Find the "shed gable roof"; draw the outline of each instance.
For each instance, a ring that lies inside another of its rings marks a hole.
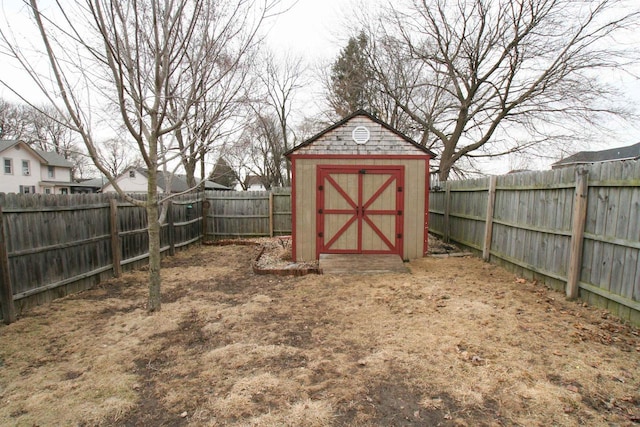
[[[295,147],[285,153],[285,156],[298,155],[409,155],[423,156],[427,155],[433,158],[435,154],[392,127],[363,110],[358,110]],[[366,143],[357,144],[351,134],[358,126],[365,126],[369,131],[370,137]]]

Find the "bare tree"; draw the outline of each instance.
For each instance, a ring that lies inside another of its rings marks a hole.
[[[297,57],[290,54],[285,55],[282,59],[268,51],[264,59],[264,65],[259,75],[259,79],[265,92],[263,109],[267,111],[266,118],[264,113],[258,113],[258,119],[265,134],[264,141],[270,141],[270,161],[275,169],[277,164],[284,167],[284,173],[272,173],[278,179],[269,183],[278,186],[291,186],[291,167],[288,161],[282,155],[297,143],[297,137],[291,115],[296,93],[308,83],[304,76],[307,69],[301,57]],[[273,125],[274,119],[278,125],[276,130]]]
[[[258,176],[263,186],[268,190],[274,187],[286,186],[286,170],[285,166],[286,160],[283,155],[285,151],[282,142],[284,138],[282,132],[277,116],[274,114],[256,112],[253,121],[245,127],[239,142],[240,147],[247,147],[249,155],[243,159],[245,159],[244,167],[246,170],[245,178],[250,174]]]
[[[283,154],[295,145],[298,139],[296,122],[292,116],[293,107],[297,92],[307,84],[305,77],[306,67],[301,58],[288,54],[279,57],[269,50],[259,59],[252,82],[252,87],[254,96],[246,100],[244,125],[238,138],[231,143],[225,144],[221,150],[222,155],[235,175],[235,179],[246,191],[249,176],[257,176],[265,188],[291,186],[291,168]]]
[[[246,13],[252,26],[258,26],[274,7],[274,2],[267,0],[242,0],[238,2],[219,0],[147,0],[131,1],[89,0],[79,3],[50,5],[45,12],[39,8],[37,0],[29,0],[29,5],[39,32],[54,81],[55,89],[34,70],[31,62],[5,32],[1,33],[5,50],[16,58],[50,102],[70,117],[68,125],[80,135],[94,163],[119,193],[125,196],[107,167],[102,164],[91,116],[98,101],[119,111],[117,120],[127,131],[148,170],[148,185],[146,202],[128,198],[130,202],[144,206],[147,212],[149,243],[149,288],[148,311],[160,310],[160,225],[165,219],[167,195],[157,193],[158,171],[166,168],[171,158],[175,131],[184,125],[194,106],[204,98],[215,82],[207,81],[202,85],[190,78],[189,71],[192,64],[207,61],[209,46],[202,42],[201,31],[219,32],[221,25],[232,25],[232,21],[214,21],[213,16],[230,10],[236,10],[231,19]],[[183,101],[176,107],[169,102],[178,98]]]
[[[13,103],[0,98],[0,140],[13,139],[24,139],[29,133],[27,116],[29,109],[25,105]]]
[[[634,56],[627,45],[616,43],[615,37],[638,27],[638,6],[624,0],[593,0],[587,1],[555,0],[412,0],[405,7],[392,5],[377,21],[366,22],[371,41],[368,53],[375,77],[394,104],[415,123],[408,130],[420,135],[416,138],[439,154],[441,181],[447,180],[455,165],[462,159],[471,160],[548,147],[569,133],[575,138],[575,132],[567,128],[572,123],[597,126],[604,116],[627,113],[614,103],[615,91],[597,79],[597,72],[626,66]]]
[[[0,139],[18,139],[22,140],[34,148],[47,152],[53,152],[61,156],[73,164],[71,172],[72,179],[79,177],[87,167],[87,156],[80,147],[77,134],[65,124],[69,117],[63,117],[56,109],[49,106],[34,106],[23,103],[11,103],[0,99]]]
[[[101,163],[108,171],[110,176],[117,177],[126,170],[129,166],[138,166],[142,167],[143,161],[139,158],[135,158],[133,148],[125,140],[114,137],[101,142],[97,147]]]
[[[170,100],[170,120],[181,120],[182,124],[175,131],[176,147],[190,186],[196,186],[195,171],[199,165],[201,181],[205,176],[205,157],[223,144],[225,139],[239,130],[236,118],[240,115],[239,110],[245,107],[251,90],[250,73],[253,69],[258,44],[261,40],[258,31],[264,15],[257,20],[246,8],[247,2],[240,1],[225,9],[213,9],[206,28],[199,29],[195,35],[203,46],[207,47],[204,57],[194,56],[187,52],[185,58],[189,65],[184,74],[183,84],[203,88],[205,95],[195,102],[176,97]],[[189,111],[182,120],[179,111]],[[265,7],[264,12],[268,11],[269,7]],[[187,110],[185,103],[190,104]]]

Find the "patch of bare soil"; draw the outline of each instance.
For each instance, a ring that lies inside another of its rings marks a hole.
[[[503,270],[471,257],[425,258],[408,263],[412,274],[398,274],[288,277],[255,275],[250,267],[260,248],[249,246],[199,246],[163,261],[163,303],[161,312],[146,314],[146,272],[135,272],[33,310],[12,325],[0,327],[0,425],[199,426],[203,425],[258,426],[582,426],[636,426],[640,419],[640,338],[637,330],[612,319],[602,311],[564,300],[562,295],[517,278]]]

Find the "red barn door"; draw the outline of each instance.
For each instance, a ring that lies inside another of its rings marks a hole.
[[[317,214],[316,218],[317,238],[317,253],[397,254],[402,256],[403,240],[404,170],[403,166],[369,166],[318,166],[317,179]]]

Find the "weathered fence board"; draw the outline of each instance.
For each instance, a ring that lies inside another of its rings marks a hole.
[[[265,191],[251,191],[241,192],[217,191],[207,192],[206,199],[210,204],[207,217],[207,231],[206,240],[246,237],[255,237],[291,234],[291,200],[290,189],[279,189],[270,193]]]
[[[541,279],[554,288],[564,289],[569,279],[570,261],[574,261],[580,297],[591,303],[608,309],[624,319],[640,324],[640,161],[599,163],[588,167],[585,213],[578,213],[584,216],[583,232],[572,245],[572,237],[580,228],[574,213],[574,194],[576,190],[576,169],[570,168],[542,172],[514,174],[496,177],[496,195],[489,195],[489,178],[447,182],[445,186],[446,191],[432,192],[430,197],[429,230],[480,253],[484,251],[484,257],[511,267],[520,274]],[[491,214],[491,227],[487,227],[487,211]],[[488,205],[489,200],[494,202],[492,209]]]
[[[2,313],[9,312],[6,320],[11,321],[11,302],[18,313],[24,308],[91,287],[100,281],[118,273],[123,266],[131,268],[148,258],[148,243],[146,210],[107,194],[59,195],[46,195],[0,194],[1,220],[5,238],[0,240],[0,253],[5,255],[7,268],[2,268],[1,286],[3,290],[8,283],[12,299],[2,299]],[[175,197],[171,205],[171,216],[174,220],[173,228],[163,225],[161,236],[161,245],[165,251],[170,247],[170,239],[176,248],[195,242],[201,238],[202,213],[202,197],[196,193]]]

